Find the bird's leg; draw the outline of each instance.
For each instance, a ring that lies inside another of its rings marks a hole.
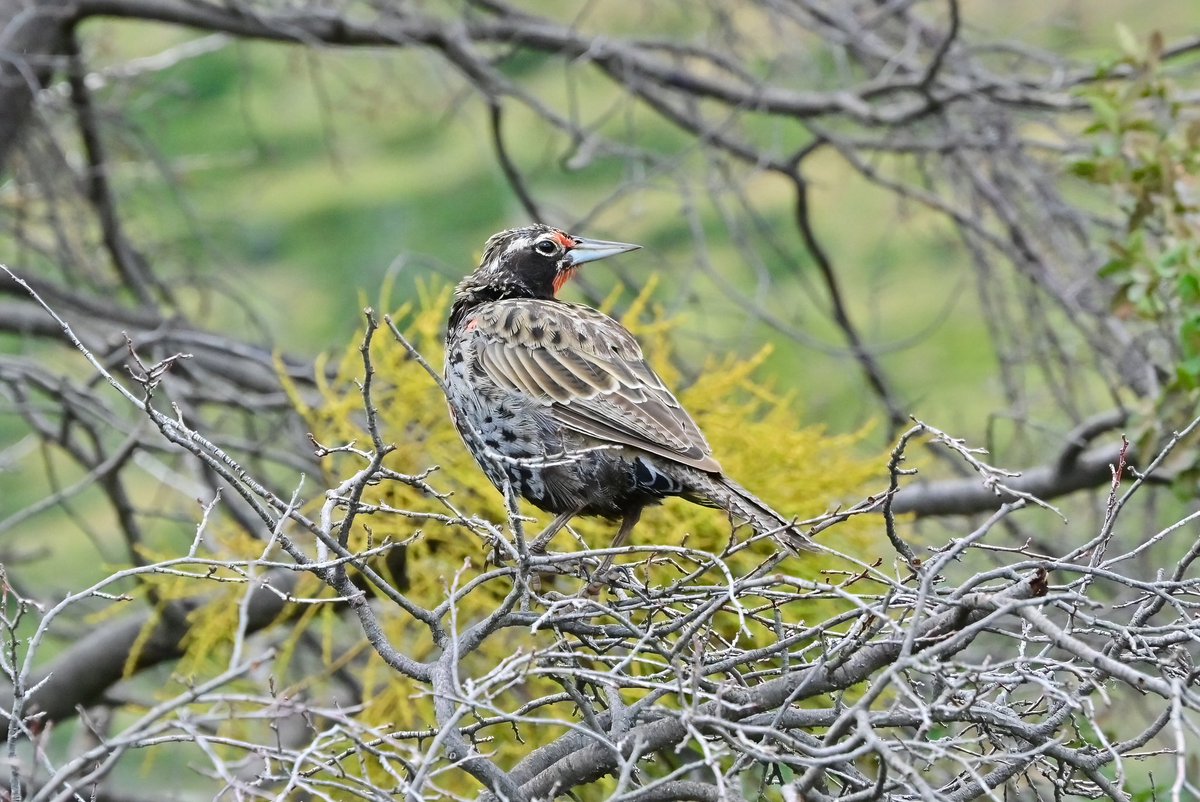
[[[550,524],[529,543],[529,552],[531,556],[545,556],[548,544],[567,524],[570,520],[578,514],[578,510],[571,510],[559,514],[552,520]],[[540,571],[532,571],[529,579],[531,591],[538,592],[541,586]]]
[[[639,521],[643,508],[639,506],[626,510],[619,529],[609,547],[615,549],[624,545],[633,529]],[[615,553],[609,553],[585,589],[588,594],[594,594],[598,592],[601,584],[605,581],[607,573],[616,557]]]
[[[576,510],[571,510],[556,516],[552,521],[529,545],[530,552],[536,555],[544,555],[549,543],[566,525],[570,520],[578,514]]]

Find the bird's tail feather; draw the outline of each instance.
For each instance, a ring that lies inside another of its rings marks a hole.
[[[769,533],[787,548],[795,552],[815,550],[815,544],[795,527],[792,519],[786,518],[734,481],[724,476],[705,476],[691,485],[689,497],[700,503],[724,509],[740,522],[746,523],[759,533]]]

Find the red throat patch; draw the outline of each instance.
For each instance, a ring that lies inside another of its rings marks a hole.
[[[570,279],[574,274],[578,268],[576,267],[571,267],[564,270],[560,270],[554,277],[552,281],[554,292],[557,295],[562,288]]]

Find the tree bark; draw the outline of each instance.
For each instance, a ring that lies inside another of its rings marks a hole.
[[[73,17],[72,4],[61,0],[0,0],[0,111],[0,175],[4,172],[13,148],[31,121],[36,93],[45,86],[66,54],[70,24]]]

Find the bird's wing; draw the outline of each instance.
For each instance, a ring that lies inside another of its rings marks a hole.
[[[646,362],[635,339],[620,323],[590,308],[553,301],[521,299],[487,304],[466,323],[477,338],[476,352],[480,368],[498,385],[519,392],[547,406],[554,417],[565,426],[602,441],[629,446],[705,471],[716,472],[721,470],[699,428]]]

